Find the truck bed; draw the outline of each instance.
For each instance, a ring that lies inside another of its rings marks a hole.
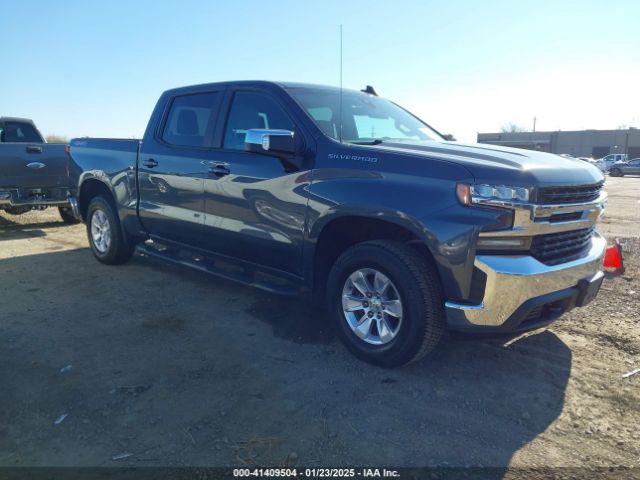
[[[140,141],[136,139],[117,139],[95,138],[80,138],[71,140],[70,147],[71,169],[73,174],[74,166],[74,157],[82,156],[83,167],[86,171],[88,165],[93,169],[103,171],[108,174],[111,173],[116,174],[129,168],[136,166],[137,157]]]
[[[121,220],[125,225],[130,221],[136,222],[136,201],[137,197],[136,168],[140,140],[131,139],[78,138],[70,141],[70,163],[71,179],[77,186],[91,180],[102,182],[106,181],[121,212]],[[78,190],[78,199],[82,199],[83,192]],[[82,166],[77,165],[79,159]]]

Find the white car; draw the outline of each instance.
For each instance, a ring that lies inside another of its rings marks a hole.
[[[608,172],[612,165],[617,162],[624,162],[628,160],[628,156],[625,154],[610,154],[597,160],[595,164],[603,172]]]

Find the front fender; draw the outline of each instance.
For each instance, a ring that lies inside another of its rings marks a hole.
[[[379,220],[395,225],[408,231],[429,250],[440,274],[445,295],[449,299],[463,300],[469,297],[475,254],[475,242],[479,232],[484,226],[497,224],[501,213],[493,209],[471,208],[461,205],[455,196],[455,181],[441,178],[433,178],[359,170],[346,175],[343,168],[339,174],[334,175],[326,171],[319,175],[314,171],[313,181],[309,188],[310,197],[307,221],[308,246],[305,250],[305,266],[312,275],[318,238],[325,227],[335,219],[346,217],[361,217]]]

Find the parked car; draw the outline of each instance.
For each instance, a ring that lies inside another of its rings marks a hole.
[[[467,332],[514,333],[545,326],[572,308],[585,306],[596,296],[603,278],[601,267],[606,242],[594,228],[606,202],[602,174],[591,165],[545,153],[503,147],[446,142],[433,128],[393,103],[368,92],[291,83],[226,82],[168,90],[159,99],[142,140],[72,139],[69,154],[79,170],[78,210],[86,224],[90,247],[97,260],[108,265],[126,262],[138,248],[139,252],[277,293],[309,295],[314,309],[324,306],[345,345],[359,358],[389,368],[414,361],[436,348],[447,328]]]
[[[47,144],[31,119],[0,117],[0,209],[14,215],[22,214],[34,209],[42,209],[53,206],[58,208],[64,223],[78,223],[77,216],[73,214],[75,198],[72,194],[73,187],[70,181],[67,144]]]
[[[595,161],[599,169],[603,172],[608,172],[610,168],[614,163],[622,161],[626,161],[629,157],[625,154],[610,154]]]
[[[617,162],[612,165],[609,170],[609,175],[616,177],[627,175],[640,175],[640,158],[636,158],[625,162]]]

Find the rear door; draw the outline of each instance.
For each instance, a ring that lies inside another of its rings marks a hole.
[[[293,131],[301,152],[304,143],[301,131],[288,110],[279,100],[267,92],[257,89],[241,89],[228,92],[231,99],[220,141],[222,147],[217,151],[211,173],[205,180],[205,242],[209,250],[256,264],[293,274],[300,274],[301,256],[307,201],[303,186],[304,172],[294,171],[278,157],[245,151],[244,139],[247,130],[253,128],[285,129]]]
[[[170,100],[168,107],[153,138],[145,139],[142,146],[138,166],[139,192],[140,196],[139,209],[140,218],[147,232],[153,237],[195,247],[202,247],[204,216],[204,179],[208,172],[208,164],[211,154],[210,148],[224,90],[213,90],[176,96]]]

